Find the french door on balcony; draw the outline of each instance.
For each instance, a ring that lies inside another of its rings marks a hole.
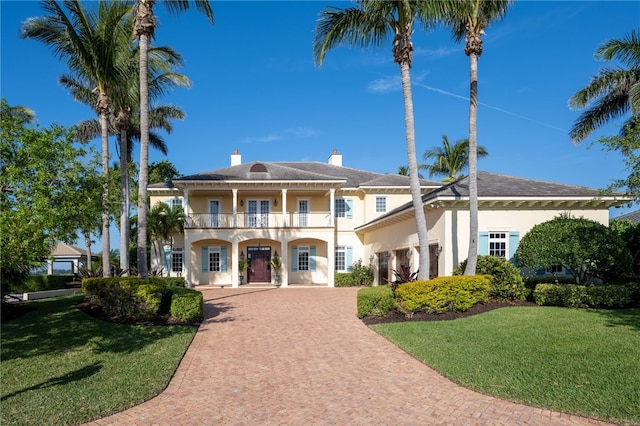
[[[309,199],[298,199],[298,227],[307,227],[309,224]]]
[[[220,227],[220,200],[209,200],[209,227],[216,228]]]
[[[269,227],[269,221],[270,205],[269,200],[248,200],[247,211],[248,227]]]

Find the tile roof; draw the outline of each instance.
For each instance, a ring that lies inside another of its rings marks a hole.
[[[616,217],[611,220],[628,220],[635,223],[639,223],[640,221],[640,210],[636,210]]]

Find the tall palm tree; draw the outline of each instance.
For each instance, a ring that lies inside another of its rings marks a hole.
[[[413,48],[411,38],[415,21],[427,27],[433,25],[445,12],[448,3],[437,1],[432,2],[412,0],[385,1],[367,0],[356,0],[356,7],[343,9],[330,7],[322,11],[316,26],[314,40],[314,60],[320,67],[323,63],[326,53],[332,48],[342,45],[360,46],[364,47],[378,46],[393,35],[392,49],[394,61],[399,66],[401,75],[405,116],[406,142],[411,193],[415,212],[418,237],[420,248],[418,279],[429,280],[429,258],[427,225],[422,200],[415,147],[415,131],[410,72]]]
[[[92,84],[97,95],[95,108],[100,120],[102,145],[102,172],[104,176],[102,224],[103,252],[103,276],[111,276],[109,257],[110,248],[109,237],[110,216],[108,207],[109,193],[106,177],[109,171],[108,118],[111,108],[109,94],[111,88],[119,86],[126,78],[124,65],[128,59],[130,33],[127,29],[127,22],[131,20],[131,3],[126,1],[111,2],[99,1],[97,12],[86,10],[78,0],[67,0],[63,2],[64,8],[54,0],[42,0],[41,7],[48,15],[28,19],[22,26],[21,37],[39,40],[53,49],[55,55],[66,61],[71,74]]]
[[[134,35],[139,41],[139,70],[140,106],[140,124],[141,130],[138,209],[138,249],[137,253],[138,261],[138,272],[140,277],[147,278],[148,274],[146,263],[147,255],[147,193],[148,171],[149,125],[149,114],[148,62],[149,42],[155,31],[155,23],[153,11],[155,0],[138,0],[136,8]],[[171,14],[189,9],[189,0],[166,0],[162,2]],[[210,22],[213,23],[213,12],[208,0],[194,0],[197,10],[205,14]]]
[[[484,30],[492,23],[502,19],[506,14],[508,7],[512,4],[512,0],[494,0],[490,1],[476,0],[460,0],[450,8],[448,20],[452,29],[454,40],[461,41],[464,37],[465,43],[464,53],[469,57],[470,71],[469,141],[469,198],[470,220],[470,238],[467,264],[464,273],[466,275],[475,275],[478,255],[478,203],[477,180],[477,159],[478,155],[477,136],[478,77],[478,59],[481,55],[483,50],[482,35],[486,34]]]
[[[149,219],[149,232],[157,259],[162,259],[162,253],[161,246],[168,243],[173,251],[173,234],[183,232],[186,219],[183,209],[179,206],[169,206],[164,203],[159,203],[150,210]],[[168,268],[170,265],[164,265]]]
[[[432,164],[421,164],[418,166],[420,170],[424,170],[428,172],[430,178],[436,175],[442,175],[447,177],[442,182],[452,182],[461,178],[460,172],[467,168],[469,164],[469,140],[465,139],[457,140],[452,146],[447,136],[443,134],[442,139],[442,146],[436,146],[429,149],[424,153],[423,158],[426,161],[432,161]],[[489,154],[484,146],[477,146],[477,157],[485,157]]]
[[[570,137],[574,143],[579,143],[588,137],[595,130],[610,121],[631,112],[632,116],[623,124],[620,134],[625,137],[626,132],[632,129],[640,110],[640,28],[633,30],[622,39],[611,39],[599,46],[594,55],[597,59],[608,61],[617,61],[625,65],[626,69],[620,66],[612,67],[606,66],[600,70],[597,76],[593,77],[587,86],[576,93],[569,101],[570,107],[577,109],[587,108],[576,120],[570,132]]]

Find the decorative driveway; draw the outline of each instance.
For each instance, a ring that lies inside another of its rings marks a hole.
[[[167,389],[155,398],[123,412],[89,423],[96,425],[417,425],[606,425],[602,422],[526,406],[483,395],[458,386],[404,352],[365,326],[356,316],[356,288],[244,288],[240,289],[203,289],[206,317]]]

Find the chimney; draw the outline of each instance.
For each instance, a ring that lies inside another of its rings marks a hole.
[[[231,166],[236,166],[241,164],[241,156],[238,151],[236,148],[231,156]]]
[[[334,149],[328,160],[328,164],[336,166],[342,166],[342,155],[337,153],[339,152],[335,149]]]

